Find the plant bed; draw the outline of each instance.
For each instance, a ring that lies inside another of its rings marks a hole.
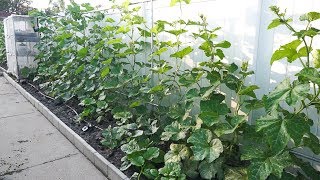
[[[0,68],[2,68],[2,70],[6,70],[7,68],[7,62],[5,61],[1,62],[0,63]]]
[[[109,125],[113,126],[115,122],[111,116],[106,117],[100,124],[94,121],[90,121],[91,127],[86,132],[82,131],[83,127],[89,125],[84,121],[76,122],[76,117],[77,115],[72,109],[76,110],[82,108],[78,106],[78,102],[75,100],[66,104],[60,101],[56,101],[48,98],[39,93],[39,90],[34,88],[38,85],[34,85],[28,84],[31,82],[20,82],[19,84],[28,92],[37,99],[56,115],[56,116],[76,133],[79,135],[98,152],[109,161],[113,164],[119,168],[121,164],[121,161],[118,161],[125,155],[119,148],[112,150],[106,148],[101,145],[100,142],[102,139],[102,129],[106,129]],[[134,171],[130,170],[124,171],[127,176],[131,176]]]

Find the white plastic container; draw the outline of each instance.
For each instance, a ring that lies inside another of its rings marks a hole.
[[[8,73],[11,73],[19,79],[20,75],[20,69],[25,67],[32,68],[36,68],[35,56],[37,52],[34,46],[39,40],[39,35],[33,30],[36,25],[36,18],[28,16],[20,15],[12,15],[5,19],[4,20],[4,29],[5,37],[6,51],[7,59]]]

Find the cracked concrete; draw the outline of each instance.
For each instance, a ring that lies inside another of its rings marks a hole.
[[[76,180],[87,179],[94,179],[101,180],[107,178],[82,154],[39,112],[18,92],[0,76],[0,163],[0,180],[23,179],[47,180],[56,179]]]
[[[72,154],[69,154],[65,156],[57,158],[52,160],[46,161],[42,163],[30,166],[31,167],[21,168],[17,170],[12,171],[8,171],[2,174],[0,174],[2,176],[11,175],[22,172],[23,171],[28,170],[35,167],[43,165],[48,163],[52,163],[52,162],[60,160],[74,156],[79,154],[80,153],[76,153]]]

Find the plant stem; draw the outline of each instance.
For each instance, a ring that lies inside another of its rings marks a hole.
[[[306,41],[304,36],[302,39],[305,45],[307,53],[307,59],[306,66],[309,67],[310,67],[310,53],[309,46],[308,46]]]
[[[306,108],[310,106],[313,102],[315,99],[316,101],[316,99],[320,94],[320,89],[313,98],[307,105],[304,105],[298,110],[299,111],[294,114],[297,115],[298,114]]]
[[[316,84],[314,83],[313,82],[313,87],[315,98],[317,95],[316,88]],[[319,91],[320,91],[320,90],[319,89]]]
[[[306,66],[303,62],[300,56],[299,59],[299,60],[301,64],[302,64],[305,69],[306,67]]]
[[[139,171],[138,180],[140,180],[140,178],[144,168],[144,165],[143,165],[140,172]]]

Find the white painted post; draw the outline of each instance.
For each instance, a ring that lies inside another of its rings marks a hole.
[[[258,98],[261,98],[264,94],[268,94],[269,90],[270,78],[270,68],[271,70],[270,61],[272,54],[273,50],[274,30],[268,30],[267,28],[273,18],[272,14],[270,12],[269,7],[274,3],[271,1],[260,0],[260,17],[259,28],[258,39],[256,43],[257,48],[256,52],[255,59],[253,63],[255,74],[254,84],[255,84],[261,88],[256,91]],[[256,119],[264,112],[260,111],[254,111],[252,114],[252,119]]]

